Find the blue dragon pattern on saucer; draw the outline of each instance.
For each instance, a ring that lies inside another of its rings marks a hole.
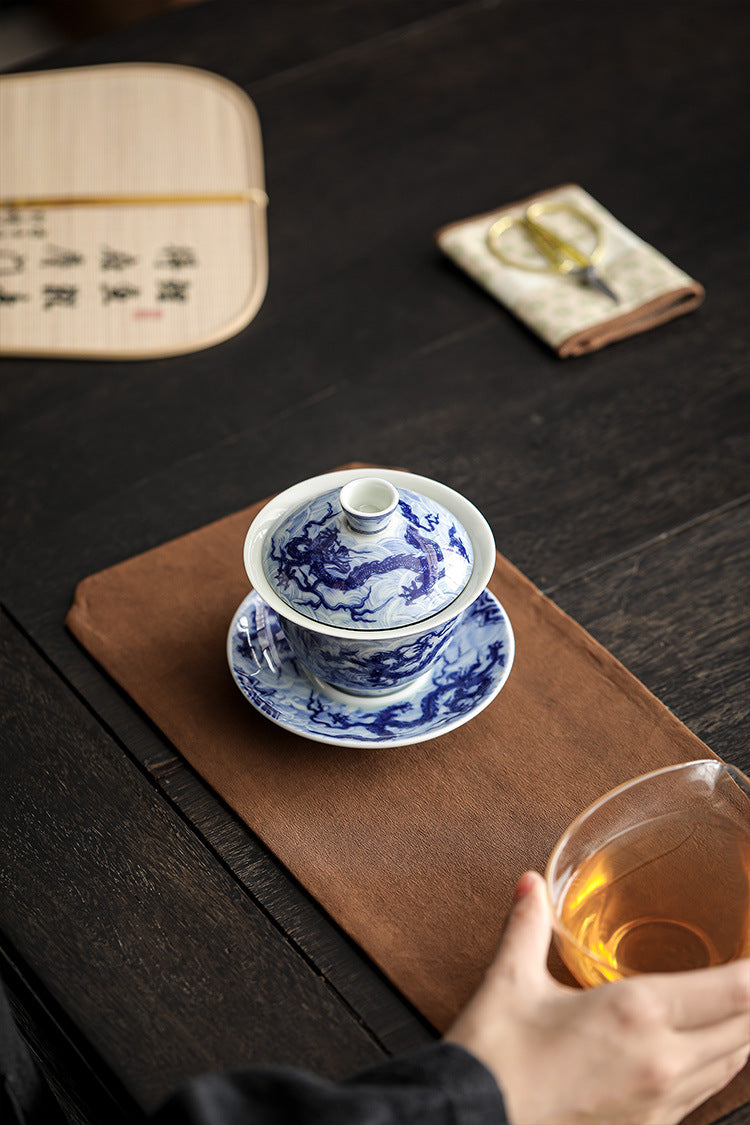
[[[327,690],[325,685],[308,675],[292,654],[277,615],[252,591],[234,615],[228,638],[228,655],[233,677],[248,701],[276,724],[312,740],[345,746],[386,746],[410,744],[436,737],[472,719],[492,701],[507,679],[514,656],[513,632],[502,607],[491,591],[487,590],[463,613],[445,647],[418,682],[394,696],[358,697]]]

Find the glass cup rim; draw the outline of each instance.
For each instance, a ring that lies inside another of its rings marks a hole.
[[[584,809],[573,819],[556,842],[545,867],[544,878],[548,903],[553,921],[553,929],[571,945],[581,952],[590,961],[611,970],[611,965],[597,955],[587,946],[576,938],[561,919],[552,888],[552,874],[560,853],[577,828],[600,808],[622,793],[638,785],[664,775],[702,766],[708,766],[717,772],[724,771],[735,780],[739,779],[750,800],[750,779],[737,767],[717,757],[688,760],[656,769],[629,779],[607,791]]]

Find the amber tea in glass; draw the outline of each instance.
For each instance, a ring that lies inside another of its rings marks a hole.
[[[573,822],[552,853],[545,876],[556,920],[556,940],[563,959],[578,981],[587,986],[645,972],[672,972],[720,964],[750,954],[750,783],[739,771],[718,760],[702,760],[664,769],[626,783],[594,804]]]

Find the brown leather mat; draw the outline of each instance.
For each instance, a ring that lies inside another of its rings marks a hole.
[[[528,866],[542,870],[558,835],[579,811],[614,785],[659,766],[709,756],[712,752],[597,642],[499,554],[490,587],[508,612],[516,637],[516,660],[507,683],[489,707],[467,724],[435,740],[404,747],[348,749],[311,742],[279,728],[247,704],[232,680],[224,650],[231,616],[250,588],[242,564],[243,536],[260,503],[81,581],[66,622],[78,640],[149,716],[194,767],[438,1030],[444,1030],[475,988],[496,947],[517,878]],[[750,1099],[750,1068],[691,1117],[691,1123],[709,1122]]]

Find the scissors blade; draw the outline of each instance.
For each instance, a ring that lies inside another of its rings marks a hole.
[[[585,267],[571,271],[574,276],[581,281],[581,283],[595,289],[615,302],[619,304],[619,299],[613,291],[604,281],[598,273],[593,265],[589,265]]]

